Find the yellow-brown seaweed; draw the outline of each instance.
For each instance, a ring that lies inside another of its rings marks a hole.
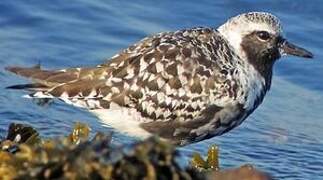
[[[202,158],[200,154],[196,152],[194,153],[191,161],[191,165],[195,168],[201,171],[214,170],[216,171],[219,170],[219,166],[218,153],[219,155],[218,147],[215,145],[211,145],[208,151],[207,159],[205,160]]]
[[[199,172],[194,168],[182,168],[175,159],[178,157],[178,153],[174,147],[166,142],[162,141],[155,137],[146,140],[135,144],[131,147],[117,147],[111,144],[111,134],[107,135],[102,133],[97,133],[92,140],[89,140],[90,129],[87,125],[77,122],[71,134],[65,138],[61,138],[41,140],[37,132],[32,127],[18,124],[10,125],[12,131],[9,132],[7,138],[1,141],[0,146],[0,179],[148,179],[214,179],[222,179],[236,177],[247,174],[251,177],[255,177],[255,169],[245,168],[235,170],[213,171],[219,169],[218,150],[217,146],[211,146],[208,153],[206,161],[200,155],[195,154],[192,161],[192,165],[199,169],[206,169],[209,171]],[[261,176],[266,178],[269,176]]]

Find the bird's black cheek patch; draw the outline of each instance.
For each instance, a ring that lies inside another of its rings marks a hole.
[[[267,44],[272,42],[262,42],[258,40],[256,36],[255,36],[251,33],[243,38],[241,44],[241,48],[245,51],[247,58],[249,62],[265,79],[269,81],[271,78],[272,74],[272,70],[274,62],[280,57],[279,53],[278,48],[275,47],[268,49],[269,44]]]
[[[264,56],[259,58],[269,61],[269,63],[271,63],[280,58],[281,56],[279,51],[278,48],[274,47],[270,49],[269,49],[262,53],[262,56]]]
[[[264,45],[265,44],[260,43],[258,39],[252,34],[246,36],[242,39],[241,46],[242,48],[245,52],[249,60],[254,60],[258,59],[258,57],[261,51],[265,49],[266,49]]]

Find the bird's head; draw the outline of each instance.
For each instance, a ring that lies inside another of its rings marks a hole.
[[[313,57],[312,53],[302,48],[292,44],[285,39],[282,34],[282,27],[280,22],[278,18],[271,14],[262,12],[251,12],[236,16],[230,19],[224,24],[218,28],[218,31],[227,39],[229,43],[235,50],[241,58],[247,60],[254,65],[261,66],[257,68],[263,68],[272,67],[275,61],[279,59],[281,56],[288,55],[292,55],[307,58],[311,58]]]

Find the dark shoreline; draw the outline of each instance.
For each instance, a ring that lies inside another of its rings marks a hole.
[[[59,138],[44,140],[40,138],[38,132],[33,128],[29,126],[20,124],[11,124],[8,129],[7,137],[1,141],[0,148],[0,177],[7,179],[222,179],[226,180],[247,179],[258,180],[272,179],[269,175],[254,168],[250,165],[246,165],[233,169],[223,170],[218,167],[218,152],[213,145],[209,151],[207,160],[205,160],[197,154],[192,158],[191,166],[182,169],[175,158],[179,157],[175,147],[154,137],[135,144],[131,147],[116,147],[111,144],[111,134],[97,133],[93,139],[89,140],[89,129],[87,125],[77,123],[73,131],[69,136]]]

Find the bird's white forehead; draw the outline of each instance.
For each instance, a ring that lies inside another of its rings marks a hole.
[[[273,34],[274,34],[278,35],[282,33],[282,29],[281,24],[278,18],[275,16],[269,13],[261,12],[251,12],[249,13],[241,14],[230,19],[224,24],[219,28],[219,30],[224,31],[235,32],[243,34],[246,34],[255,31],[267,31]]]

